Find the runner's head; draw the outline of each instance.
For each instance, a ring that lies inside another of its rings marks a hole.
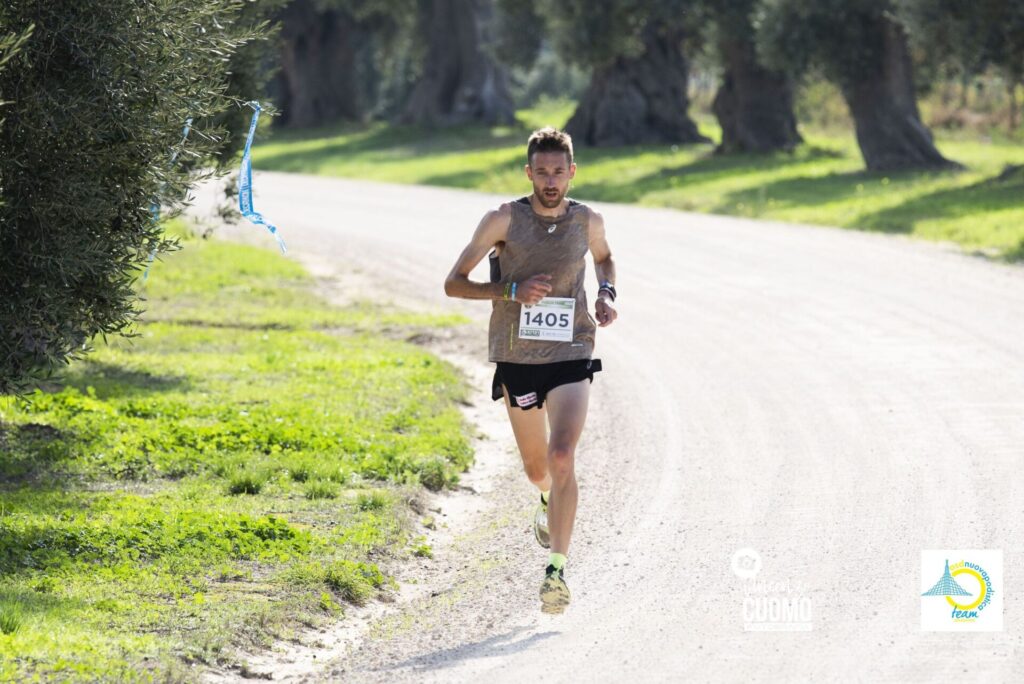
[[[576,166],[573,160],[572,140],[568,134],[550,127],[545,127],[533,132],[528,140],[526,174],[533,184],[534,193],[542,205],[547,208],[557,208],[568,191],[570,181],[575,174]]]

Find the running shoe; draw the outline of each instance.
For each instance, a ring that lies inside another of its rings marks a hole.
[[[540,546],[546,549],[550,549],[550,536],[547,515],[547,505],[541,497],[541,502],[536,510],[534,520],[534,527],[535,537]]]
[[[570,601],[570,593],[563,577],[563,569],[557,569],[552,565],[548,565],[545,572],[545,578],[540,590],[540,595],[542,603],[542,612],[549,614],[562,614]]]

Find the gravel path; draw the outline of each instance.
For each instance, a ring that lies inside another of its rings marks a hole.
[[[542,615],[536,595],[546,557],[529,532],[534,495],[520,471],[502,406],[487,395],[486,324],[490,304],[446,299],[441,283],[484,211],[507,199],[469,192],[265,173],[256,175],[256,207],[280,227],[292,256],[335,278],[341,299],[347,287],[407,306],[465,312],[475,324],[433,345],[468,371],[478,389],[470,411],[490,439],[483,473],[470,478],[478,493],[452,496],[452,522],[429,567],[410,570],[418,584],[403,599],[368,618],[360,636],[330,662],[287,673],[302,681],[664,681],[889,680],[893,681],[1018,680],[1024,668],[1020,571],[1024,566],[1024,270],[960,254],[956,249],[894,237],[615,205],[601,205],[619,272],[619,321],[598,333],[597,352],[606,369],[595,378],[588,424],[576,458],[581,502],[566,575],[574,601],[564,616]],[[940,549],[1003,549],[1006,583],[1003,632],[943,633],[920,630],[921,550]],[[801,600],[812,610],[804,631],[745,630],[745,598]],[[734,554],[744,547],[759,553],[761,570],[754,580],[741,579],[732,568]],[[248,238],[273,242],[262,228],[247,225]]]

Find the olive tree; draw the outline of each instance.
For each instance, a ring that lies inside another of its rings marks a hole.
[[[895,0],[764,0],[758,22],[759,46],[768,66],[800,75],[814,65],[841,90],[854,121],[857,140],[868,170],[877,170],[942,168],[955,166],[936,149],[931,133],[921,120],[918,109],[906,29],[897,17]]]
[[[265,26],[243,20],[244,0],[108,0],[97,4],[74,0],[6,0],[0,7],[0,35],[30,33],[0,72],[0,100],[5,100],[0,150],[0,393],[20,392],[87,351],[94,335],[127,334],[141,309],[133,285],[151,252],[175,249],[176,243],[165,238],[152,209],[162,205],[166,216],[180,210],[188,187],[216,171],[206,161],[217,159],[228,136],[225,113],[241,104],[230,83],[230,55],[263,33]],[[194,133],[183,141],[182,126],[191,117]],[[181,162],[169,165],[172,154]]]

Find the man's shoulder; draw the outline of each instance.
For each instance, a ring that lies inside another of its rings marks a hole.
[[[507,202],[487,211],[484,215],[478,230],[483,230],[492,237],[499,240],[503,240],[506,233],[511,222],[512,209],[510,203]]]
[[[589,215],[594,215],[598,212],[589,204],[569,197],[565,197],[568,203],[568,208],[571,210],[584,212]]]
[[[572,199],[569,199],[569,204],[570,210],[580,211],[587,219],[589,224],[596,221],[603,222],[603,217],[592,205]]]
[[[485,219],[492,220],[506,220],[511,216],[512,210],[511,202],[505,202],[487,211],[485,215]]]

